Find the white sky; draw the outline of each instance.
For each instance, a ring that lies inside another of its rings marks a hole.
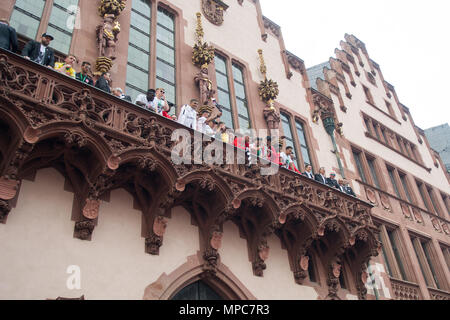
[[[450,122],[450,0],[379,0],[375,1],[363,0],[314,0],[310,1],[290,0],[260,0],[263,14],[280,26],[287,49],[305,61],[307,68],[327,61],[331,57],[346,33],[354,35],[366,44],[370,58],[379,64],[385,79],[395,87],[400,102],[409,108],[416,125],[424,129]]]

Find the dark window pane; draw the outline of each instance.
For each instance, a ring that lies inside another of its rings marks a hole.
[[[365,173],[363,169],[363,168],[361,160],[360,153],[353,152],[354,157],[357,167],[359,174],[361,178],[364,183],[367,183],[367,181]]]
[[[398,197],[400,198],[401,197],[399,191],[397,184],[395,180],[394,174],[393,170],[388,168],[388,173],[392,184],[395,192],[397,196]]]
[[[381,188],[380,187],[376,171],[375,166],[375,160],[371,159],[368,159],[368,162],[371,174],[376,187],[379,188]]]
[[[398,245],[399,245],[396,240],[394,234],[394,232],[388,230],[388,234],[395,257],[397,261],[397,263],[399,267],[402,278],[402,280],[407,280],[408,282],[408,278],[406,276],[405,270],[404,269],[402,260],[400,254]]]
[[[46,32],[54,37],[54,39],[49,46],[56,50],[61,52],[67,54],[69,53],[72,37],[72,36],[62,32],[56,29],[49,25]]]
[[[400,175],[400,178],[406,195],[408,200],[409,200],[410,203],[412,203],[412,200],[410,194],[408,190],[407,184],[406,177],[405,175]]]

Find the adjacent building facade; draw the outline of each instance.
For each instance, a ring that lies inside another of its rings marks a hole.
[[[430,145],[434,150],[438,152],[448,172],[450,171],[450,127],[447,123],[443,125],[439,126],[428,129],[425,130],[425,133],[430,143]]]
[[[328,62],[307,70],[303,61],[285,48],[280,27],[263,15],[258,0],[130,0],[126,1],[48,0],[5,0],[0,10],[0,17],[8,18],[19,34],[21,44],[46,32],[53,35],[58,58],[74,53],[80,61],[90,61],[99,72],[110,70],[114,87],[124,88],[133,98],[151,88],[165,88],[167,99],[176,106],[176,112],[191,99],[210,93],[221,104],[222,119],[230,129],[279,129],[297,156],[297,167],[303,171],[307,162],[317,172],[321,166],[350,181],[358,199],[284,169],[269,177],[259,173],[264,164],[176,164],[171,160],[172,134],[181,125],[3,50],[0,54],[0,239],[3,246],[0,267],[0,299],[54,299],[58,297],[96,299],[171,299],[175,298],[270,299],[450,299],[450,178],[438,153],[432,150],[424,131],[416,126],[408,108],[401,103],[394,87],[384,79],[379,65],[371,59],[364,43],[352,35],[346,35]],[[243,155],[223,143],[224,159],[236,159]],[[209,59],[197,45],[206,43],[215,48],[215,56]],[[278,85],[279,94],[273,94],[273,81]],[[202,89],[202,80],[212,84]]]

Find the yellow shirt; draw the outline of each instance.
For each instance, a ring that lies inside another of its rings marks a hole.
[[[65,74],[73,78],[75,78],[76,74],[75,70],[72,67],[66,70],[65,70],[64,74]],[[60,69],[66,64],[63,62],[56,62],[55,65],[54,69],[58,71],[62,70]]]

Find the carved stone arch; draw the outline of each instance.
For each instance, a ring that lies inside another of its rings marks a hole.
[[[38,128],[38,141],[59,136],[64,138],[68,144],[76,145],[80,147],[86,146],[88,148],[100,159],[101,163],[107,164],[110,158],[113,153],[110,147],[102,137],[94,130],[81,124],[81,122],[60,121],[58,122],[53,122]]]
[[[331,217],[324,219],[320,225],[318,227],[318,235],[320,236],[324,236],[324,234],[328,231],[335,231],[339,236],[343,244],[347,244],[349,241],[351,237],[351,233],[347,227],[346,223],[339,217],[337,216],[331,216]]]
[[[255,206],[262,208],[262,207],[269,212],[272,219],[274,220],[278,220],[279,214],[281,210],[278,205],[272,197],[271,195],[264,191],[262,187],[258,187],[260,188],[246,189],[236,196],[233,202],[240,206],[244,200],[248,200]]]
[[[154,282],[145,288],[143,300],[167,300],[172,298],[182,289],[188,285],[200,280],[202,280],[212,287],[226,300],[256,300],[256,298],[234,274],[230,270],[228,267],[221,263],[217,266],[217,271],[214,277],[209,274],[204,272],[202,268],[203,264],[201,252],[187,258],[187,262],[168,275],[164,273]]]
[[[152,171],[150,172],[157,171],[166,181],[169,186],[174,186],[177,181],[178,176],[174,168],[169,160],[154,147],[149,148],[131,149],[117,155],[118,161],[118,166],[121,166],[127,163],[135,163],[140,169],[144,170]]]
[[[176,188],[180,191],[184,191],[185,186],[190,183],[195,182],[202,184],[202,188],[208,189],[211,191],[217,188],[219,193],[223,194],[227,204],[234,200],[234,195],[228,183],[211,168],[205,170],[199,170],[189,173],[183,177],[179,177],[176,183]]]

